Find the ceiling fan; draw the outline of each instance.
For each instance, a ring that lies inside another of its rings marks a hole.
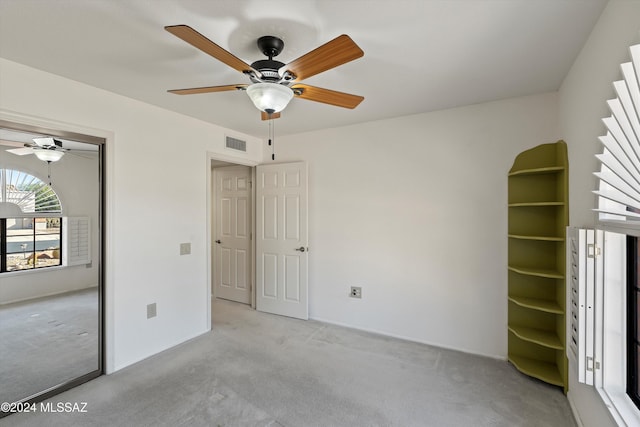
[[[16,155],[22,155],[35,154],[38,159],[48,162],[55,162],[61,159],[65,153],[68,150],[62,147],[62,142],[51,137],[43,137],[39,138],[33,138],[34,143],[23,143],[21,148],[13,148],[6,151]]]
[[[19,146],[21,147],[7,150],[6,151],[16,155],[23,155],[34,154],[39,159],[46,162],[55,162],[61,159],[66,154],[72,150],[63,147],[63,142],[52,137],[39,137],[37,138],[33,138],[33,143],[15,143],[8,141],[2,141],[2,145]]]
[[[262,36],[257,41],[258,48],[268,59],[258,60],[249,65],[187,25],[165,26],[167,31],[179,38],[249,77],[251,84],[237,84],[169,90],[172,94],[184,95],[239,90],[246,91],[253,103],[262,113],[262,119],[267,120],[280,117],[280,113],[294,96],[300,98],[351,109],[359,105],[365,97],[307,85],[299,82],[305,79],[361,57],[365,54],[348,35],[342,35],[286,64],[273,59],[281,53],[284,47],[283,39],[273,36]]]

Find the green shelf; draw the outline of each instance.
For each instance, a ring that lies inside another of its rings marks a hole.
[[[549,348],[558,350],[562,350],[564,347],[554,330],[553,332],[527,327],[510,325],[508,329],[522,340],[530,342]]]
[[[525,240],[545,241],[558,242],[564,242],[565,238],[563,237],[549,236],[539,236],[525,235],[509,234],[508,236],[509,238]]]
[[[548,174],[553,173],[557,173],[565,171],[565,166],[550,166],[548,167],[531,168],[529,169],[515,170],[510,171],[508,175],[510,177],[514,176],[531,175]]]
[[[515,203],[511,203],[507,206],[512,207],[536,207],[557,206],[562,206],[566,203],[563,202],[553,201],[544,201],[540,202],[527,202]]]
[[[543,144],[522,152],[516,157],[508,175],[508,290],[508,359],[522,373],[563,388],[564,392],[568,393],[568,363],[565,346],[566,323],[565,232],[569,220],[568,199],[568,162],[566,145],[562,140],[552,144]]]
[[[519,296],[509,296],[508,299],[519,306],[531,309],[545,312],[549,313],[560,314],[564,314],[564,311],[556,301],[551,301],[538,298],[534,298]]]
[[[514,355],[510,355],[508,358],[509,362],[513,364],[519,371],[529,376],[539,379],[548,383],[562,387],[564,386],[564,382],[556,364],[520,356]]]
[[[521,266],[508,266],[508,269],[515,272],[520,274],[540,277],[558,279],[564,279],[564,274],[555,270],[546,268],[523,267]]]

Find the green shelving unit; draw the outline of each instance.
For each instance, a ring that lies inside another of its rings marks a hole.
[[[516,157],[508,177],[508,360],[522,373],[563,388],[564,392],[568,392],[568,362],[566,357],[565,230],[568,225],[568,165],[566,144],[562,141],[551,144],[544,144],[523,152]]]

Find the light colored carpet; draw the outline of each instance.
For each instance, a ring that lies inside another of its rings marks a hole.
[[[523,376],[506,362],[428,346],[311,321],[302,321],[257,312],[244,305],[218,300],[213,303],[214,328],[211,332],[109,376],[104,376],[55,397],[50,402],[87,402],[87,413],[15,414],[0,420],[2,426],[287,426],[293,427],[319,426],[576,426],[567,401],[560,389]]]
[[[98,350],[98,295],[97,288],[90,289],[0,306],[0,402],[14,402],[98,369],[99,365]]]

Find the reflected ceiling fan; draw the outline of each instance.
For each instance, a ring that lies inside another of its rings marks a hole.
[[[281,53],[285,44],[280,38],[273,36],[263,36],[256,41],[260,50],[268,59],[258,60],[249,65],[187,25],[165,26],[168,32],[242,73],[250,78],[251,84],[237,84],[170,90],[168,92],[180,95],[196,94],[237,90],[245,90],[254,104],[262,113],[262,119],[266,120],[280,117],[280,113],[294,96],[300,98],[351,109],[359,105],[365,97],[302,84],[303,80],[361,57],[365,54],[348,35],[342,35],[286,64],[273,59]]]
[[[34,143],[23,143],[23,147],[6,150],[6,151],[16,155],[22,155],[35,154],[38,159],[48,162],[55,162],[61,159],[65,153],[68,150],[62,147],[62,142],[51,137],[42,137],[40,138],[33,138]]]
[[[33,143],[22,143],[6,141],[1,141],[2,145],[16,146],[20,148],[7,149],[7,152],[20,156],[24,155],[33,154],[39,159],[49,163],[58,161],[63,157],[65,153],[77,154],[76,151],[91,151],[89,150],[80,150],[64,148],[63,146],[63,142],[52,137],[39,137],[37,138],[33,138]]]
[[[38,159],[47,163],[48,171],[48,177],[49,185],[51,185],[51,163],[59,161],[69,149],[63,148],[62,141],[60,141],[51,137],[38,137],[32,139],[34,143],[21,143],[10,141],[0,141],[0,145],[13,146],[18,146],[19,148],[8,149],[7,152],[21,156],[30,154],[34,154]]]

